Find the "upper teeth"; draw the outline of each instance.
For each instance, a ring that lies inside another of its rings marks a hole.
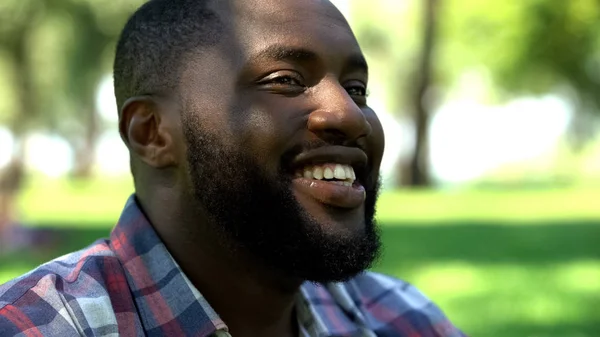
[[[303,171],[298,171],[296,175],[300,177],[302,176],[308,179],[315,179],[319,180],[326,179],[333,179],[342,180],[338,183],[348,186],[352,185],[356,179],[356,176],[354,170],[350,165],[336,164],[322,164],[320,165],[306,166]]]

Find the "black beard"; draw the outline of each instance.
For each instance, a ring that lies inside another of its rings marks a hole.
[[[287,277],[320,283],[345,281],[369,268],[379,256],[381,243],[374,219],[379,183],[375,178],[364,183],[366,192],[364,231],[349,234],[326,233],[321,225],[306,212],[296,200],[291,189],[291,176],[282,172],[270,175],[243,152],[243,148],[234,150],[226,147],[218,138],[194,127],[200,124],[184,119],[183,126],[188,148],[187,156],[194,197],[205,209],[215,226],[223,245],[231,252],[251,254],[266,267]]]

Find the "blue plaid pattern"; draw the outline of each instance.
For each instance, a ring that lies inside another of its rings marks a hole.
[[[62,336],[207,336],[226,337],[230,336],[226,325],[187,278],[164,246],[132,196],[128,201],[118,223],[108,240],[100,240],[85,249],[51,261],[20,277],[0,286],[0,336]],[[304,283],[298,295],[297,307],[301,337],[464,337],[463,333],[453,326],[439,308],[408,283],[380,274],[365,272],[344,283],[320,284]]]

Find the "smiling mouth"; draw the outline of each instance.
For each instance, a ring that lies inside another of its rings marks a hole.
[[[295,178],[302,178],[323,181],[341,186],[352,187],[356,182],[356,176],[353,166],[343,164],[325,163],[327,164],[315,165],[310,165],[306,166],[302,169],[297,170],[295,173]]]
[[[295,177],[292,182],[298,197],[303,201],[312,200],[324,205],[345,209],[355,209],[361,207],[366,199],[366,191],[362,184],[357,180],[357,176],[352,166],[346,164],[334,163],[327,163],[323,164],[311,164],[295,171]]]

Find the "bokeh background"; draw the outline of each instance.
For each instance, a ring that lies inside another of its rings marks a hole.
[[[386,130],[387,148],[383,167],[384,191],[378,208],[386,255],[375,269],[411,281],[437,302],[456,324],[471,336],[600,337],[600,4],[594,0],[523,0],[519,1],[439,0],[337,0],[336,5],[346,14],[371,65],[369,104],[376,110]],[[1,0],[0,5],[0,218],[0,284],[44,262],[108,235],[132,189],[127,152],[117,133],[117,113],[112,90],[111,67],[116,39],[128,15],[143,2],[139,0]]]

